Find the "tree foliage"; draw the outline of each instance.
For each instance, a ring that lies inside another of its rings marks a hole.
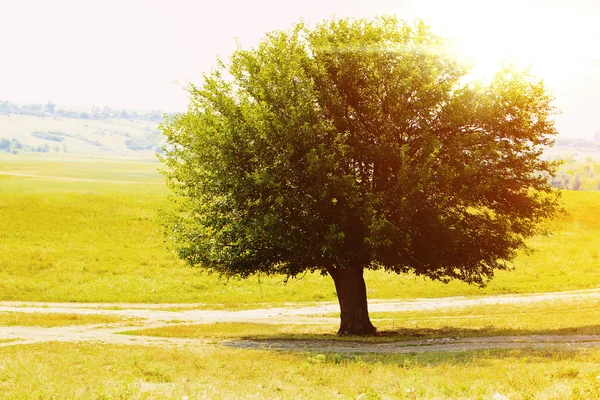
[[[483,285],[524,246],[524,239],[538,233],[539,222],[558,211],[558,197],[546,180],[556,165],[540,159],[542,147],[553,143],[552,100],[542,83],[515,69],[502,69],[489,84],[467,82],[468,67],[449,51],[446,43],[421,22],[412,24],[386,17],[373,20],[331,20],[309,30],[300,24],[288,31],[269,33],[256,48],[236,50],[227,64],[223,62],[197,86],[191,84],[189,112],[168,119],[162,126],[170,146],[163,159],[177,206],[168,221],[169,234],[181,258],[189,263],[230,276],[246,276],[257,273],[295,276],[307,270],[332,274],[340,297],[338,271],[359,271],[355,278],[362,281],[362,268],[421,275],[443,281],[454,279]],[[340,333],[373,333],[363,326]]]

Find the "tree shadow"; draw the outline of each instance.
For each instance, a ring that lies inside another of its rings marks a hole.
[[[493,361],[522,362],[529,364],[545,364],[549,362],[571,361],[579,357],[586,350],[575,348],[566,348],[557,346],[540,348],[533,347],[515,348],[497,348],[470,350],[403,353],[374,353],[360,352],[359,348],[355,353],[347,353],[316,351],[306,351],[296,357],[306,357],[309,361],[336,364],[352,364],[356,363],[394,365],[404,369],[409,369],[427,366],[450,365],[458,366],[472,364],[485,365]]]
[[[306,357],[311,362],[319,362],[336,364],[349,363],[361,363],[394,365],[406,369],[425,366],[435,366],[443,364],[454,365],[464,365],[472,363],[484,363],[496,361],[519,362],[538,364],[561,361],[571,361],[590,350],[575,346],[564,346],[561,341],[547,347],[537,347],[536,342],[517,348],[494,348],[492,343],[488,349],[458,349],[450,351],[412,352],[404,353],[394,352],[393,348],[388,352],[361,352],[361,344],[366,346],[375,344],[384,348],[386,343],[392,344],[411,340],[473,338],[483,337],[544,335],[565,336],[565,343],[571,335],[597,335],[600,342],[600,325],[587,325],[582,327],[550,329],[516,329],[496,328],[492,326],[477,329],[452,327],[434,328],[401,328],[381,331],[374,337],[350,336],[339,338],[332,334],[312,335],[310,339],[305,335],[286,335],[282,337],[273,336],[269,338],[262,338],[261,342],[265,343],[281,341],[291,342],[296,341],[306,344],[312,342],[320,348],[316,349],[307,348],[297,357]],[[346,342],[351,342],[356,351],[348,352],[337,352],[333,343],[342,344]],[[325,343],[333,344],[330,349]]]
[[[558,335],[562,336],[579,335],[600,335],[600,325],[591,325],[553,329],[541,329],[529,328],[523,329],[503,328],[490,325],[479,328],[464,328],[452,326],[447,326],[439,328],[416,328],[400,327],[393,329],[379,330],[375,336],[337,336],[333,325],[330,332],[309,332],[296,332],[292,331],[280,332],[273,326],[272,330],[268,330],[268,324],[248,324],[251,325],[260,325],[262,329],[258,332],[240,332],[231,339],[252,340],[279,340],[326,341],[368,343],[375,343],[400,342],[413,340],[436,339],[443,339],[448,338],[453,339],[473,337],[519,336],[538,335]]]
[[[400,327],[396,329],[388,329],[379,331],[376,337],[386,341],[397,340],[425,339],[479,337],[502,336],[550,335],[600,335],[600,325],[590,325],[552,329],[518,328],[520,329],[508,328],[501,328],[491,325],[480,328],[464,328],[449,326],[438,328],[412,328]],[[366,338],[357,337],[358,340]]]

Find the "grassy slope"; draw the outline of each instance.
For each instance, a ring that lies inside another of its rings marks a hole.
[[[149,150],[139,151],[133,151],[127,148],[124,142],[128,137],[140,137],[145,135],[150,131],[155,131],[159,123],[147,121],[133,121],[116,119],[110,120],[89,120],[68,118],[41,117],[21,115],[0,115],[0,137],[19,139],[23,144],[34,146],[47,144],[52,148],[58,145],[60,155],[65,156],[63,145],[67,147],[67,153],[81,155],[107,157],[148,158],[154,156],[154,152]],[[51,131],[58,131],[75,137],[65,137],[63,142],[56,142],[37,138],[31,135],[36,131],[46,132]],[[83,138],[89,141],[101,143],[102,147],[96,146],[77,138]],[[54,154],[53,150],[48,154]]]
[[[162,235],[156,220],[158,208],[168,206],[167,197],[168,193],[156,171],[158,163],[97,160],[54,160],[49,158],[39,161],[29,157],[0,155],[0,171],[46,176],[33,178],[0,175],[0,300],[158,302],[200,302],[225,304],[335,300],[334,286],[329,278],[312,274],[284,285],[281,277],[225,281],[186,267],[164,248]],[[499,273],[494,281],[484,290],[457,282],[445,285],[409,275],[394,276],[379,272],[368,272],[366,276],[370,298],[400,298],[552,291],[600,287],[600,192],[565,192],[564,199],[569,215],[549,224],[556,233],[551,237],[533,239],[530,244],[538,251],[531,255],[522,255],[515,261],[515,271]],[[60,180],[60,177],[87,179],[91,181]],[[123,181],[118,183],[101,180]]]

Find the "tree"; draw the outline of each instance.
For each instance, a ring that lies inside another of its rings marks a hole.
[[[12,139],[11,140],[11,145],[13,149],[21,149],[23,148],[23,144],[18,139],[14,138]]]
[[[55,110],[56,106],[55,103],[48,101],[44,107],[45,111],[50,114],[53,114]]]
[[[10,152],[11,150],[11,142],[9,139],[2,137],[0,139],[0,150],[5,150],[3,151]]]
[[[168,184],[175,194],[175,210],[166,217],[167,232],[179,256],[192,266],[205,268],[229,276],[246,277],[253,274],[281,274],[291,278],[310,270],[333,277],[341,309],[340,335],[376,333],[368,315],[364,269],[381,269],[399,274],[410,272],[444,282],[454,279],[483,286],[497,270],[504,270],[527,238],[539,232],[539,222],[559,211],[558,195],[547,182],[547,175],[554,173],[555,163],[540,160],[541,147],[551,145],[554,133],[551,99],[540,82],[510,68],[503,69],[489,84],[465,82],[468,66],[454,58],[444,47],[446,43],[421,22],[410,24],[388,17],[371,20],[331,20],[310,30],[299,24],[289,31],[268,34],[255,49],[234,51],[230,61],[205,76],[203,84],[188,86],[191,99],[187,113],[168,118],[161,127],[169,142],[162,160],[167,167]]]
[[[581,190],[583,183],[581,179],[579,174],[575,174],[574,180],[572,184],[572,190]]]

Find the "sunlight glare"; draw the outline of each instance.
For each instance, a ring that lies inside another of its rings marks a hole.
[[[536,76],[545,80],[556,81],[564,78],[565,73],[574,62],[574,58],[566,55],[557,49],[569,48],[573,52],[583,50],[577,48],[578,42],[565,43],[565,33],[575,30],[572,21],[561,20],[561,24],[556,24],[557,18],[551,18],[541,10],[531,8],[525,4],[517,5],[513,2],[490,10],[487,2],[473,2],[463,9],[457,18],[446,18],[441,30],[442,35],[447,36],[455,42],[459,53],[472,62],[473,68],[467,79],[489,81],[505,62],[522,69],[529,69]]]

